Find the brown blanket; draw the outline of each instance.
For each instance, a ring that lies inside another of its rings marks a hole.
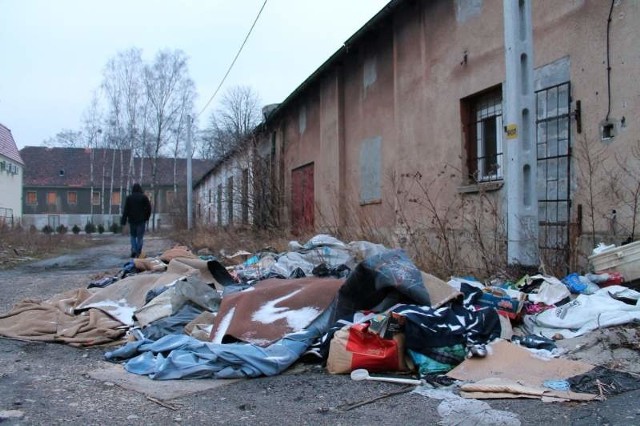
[[[76,289],[57,295],[46,301],[25,300],[16,304],[12,310],[0,316],[0,335],[7,337],[23,340],[65,343],[74,346],[89,346],[109,343],[119,339],[126,333],[121,323],[100,310],[90,309],[80,315],[73,314],[73,307],[91,296],[91,292],[85,289]]]
[[[251,289],[225,296],[223,299],[211,333],[211,340],[216,343],[224,343],[230,340],[240,340],[258,345],[265,346],[281,338],[286,334],[304,329],[330,305],[344,280],[340,279],[310,277],[306,278],[285,280],[281,279],[269,279],[259,282]]]
[[[145,272],[127,277],[105,288],[97,289],[78,289],[59,294],[46,301],[26,300],[17,303],[12,310],[0,316],[0,336],[23,340],[66,343],[75,346],[87,346],[105,344],[120,340],[129,326],[133,325],[133,313],[145,304],[146,293],[150,290],[162,287],[184,277],[195,276],[209,283],[215,283],[204,260],[188,258],[174,258],[169,264],[166,272],[162,273]]]
[[[135,311],[145,306],[145,296],[151,290],[161,288],[185,277],[193,276],[207,283],[217,284],[208,269],[207,262],[199,259],[183,258],[175,258],[170,261],[166,272],[162,273],[145,272],[127,277],[101,290],[74,308],[76,312],[91,308],[100,309],[126,325],[133,325],[134,321],[133,316]]]

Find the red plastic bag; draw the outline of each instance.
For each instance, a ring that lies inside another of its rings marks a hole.
[[[348,373],[355,369],[364,368],[372,372],[389,371],[404,371],[408,369],[404,353],[404,335],[400,333],[396,334],[392,339],[384,339],[377,334],[368,331],[368,324],[356,324],[337,331],[331,341],[327,365],[328,373],[335,374]]]

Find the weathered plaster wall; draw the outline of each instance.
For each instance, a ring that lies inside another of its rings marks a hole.
[[[365,216],[390,229],[397,224],[397,186],[407,188],[414,176],[422,176],[422,183],[438,191],[437,205],[449,206],[459,194],[458,189],[464,182],[465,155],[461,122],[460,100],[504,82],[504,64],[502,2],[494,0],[454,1],[440,0],[425,2],[407,2],[390,20],[378,25],[375,31],[347,48],[346,53],[290,102],[278,120],[282,129],[277,140],[282,146],[282,160],[285,194],[290,194],[290,174],[292,169],[311,162],[315,165],[316,224],[329,226],[338,223],[354,225]],[[640,2],[615,1],[610,31],[611,89],[611,118],[616,124],[617,137],[603,145],[600,139],[600,124],[607,114],[606,31],[610,2],[597,0],[568,1],[536,0],[533,4],[534,64],[544,75],[537,82],[570,78],[574,109],[576,99],[582,102],[582,133],[578,135],[572,119],[572,137],[575,146],[584,138],[593,149],[605,148],[609,156],[607,167],[612,168],[614,156],[628,158],[639,133],[640,96],[637,81],[640,59],[636,47],[640,37]],[[583,160],[573,151],[574,207],[571,220],[576,220],[576,205],[585,203],[586,186],[580,172]],[[373,178],[379,160],[379,200],[375,199],[377,180]],[[408,213],[419,218],[424,210],[415,205]],[[599,227],[608,224],[599,216]],[[474,194],[464,194],[464,198],[473,200]]]

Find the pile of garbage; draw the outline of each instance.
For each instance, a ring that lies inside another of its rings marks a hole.
[[[640,293],[623,285],[633,277],[636,259],[585,275],[571,274],[561,279],[541,274],[523,277],[514,283],[495,280],[485,284],[471,277],[453,277],[447,282],[418,269],[404,251],[364,241],[345,243],[328,235],[317,235],[304,244],[292,241],[288,251],[239,252],[231,256],[196,255],[186,247],[175,246],[156,257],[131,260],[117,275],[90,282],[87,288],[74,290],[41,302],[29,300],[18,303],[11,311],[0,316],[0,336],[84,346],[118,344],[122,346],[105,353],[106,360],[123,363],[125,370],[157,380],[204,378],[248,378],[280,374],[299,360],[322,363],[331,374],[353,374],[353,379],[370,379],[369,372],[415,377],[402,380],[442,387],[459,380],[461,396],[471,398],[527,397],[552,401],[589,400],[601,397],[595,388],[584,385],[603,378],[593,364],[565,359],[555,343],[605,327],[640,321]],[[620,248],[609,247],[594,253],[594,263]],[[620,377],[622,372],[607,371],[608,377]]]

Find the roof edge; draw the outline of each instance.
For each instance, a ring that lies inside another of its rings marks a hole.
[[[387,4],[358,30],[344,42],[342,46],[334,53],[309,76],[275,108],[271,112],[265,122],[268,122],[274,119],[296,98],[299,93],[303,91],[317,79],[323,72],[329,68],[343,56],[348,52],[349,46],[358,42],[370,31],[372,27],[383,21],[395,11],[405,0],[390,0]]]

